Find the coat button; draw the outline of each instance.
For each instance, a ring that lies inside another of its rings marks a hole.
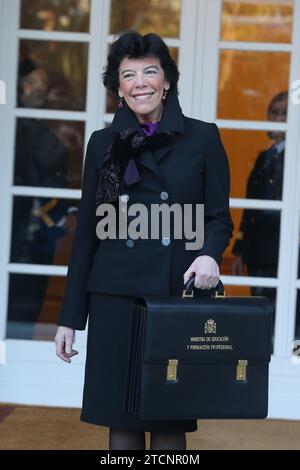
[[[134,247],[134,241],[132,239],[128,239],[127,241],[126,239],[126,246],[130,248]]]
[[[162,241],[162,245],[166,246],[170,245],[170,238],[167,237],[163,237]]]
[[[127,194],[123,194],[119,196],[121,197],[120,198],[123,203],[124,203],[128,202],[129,198],[129,195]]]
[[[168,193],[166,191],[162,191],[164,192],[161,192],[160,197],[163,201],[164,200],[168,199]]]

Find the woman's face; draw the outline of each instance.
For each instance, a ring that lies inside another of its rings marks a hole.
[[[279,122],[286,122],[287,115],[287,111],[288,103],[287,99],[283,99],[281,100],[275,101],[268,113],[268,118],[270,121]],[[269,130],[268,135],[270,139],[276,141],[274,142],[279,142],[285,139],[285,132],[279,131],[270,131]]]
[[[161,66],[159,59],[146,57],[144,58],[134,59],[124,58],[121,62],[119,68],[119,96],[123,96],[128,105],[141,121],[145,120],[160,120],[162,109],[162,97],[165,89],[169,89],[170,83],[166,81],[164,71]]]

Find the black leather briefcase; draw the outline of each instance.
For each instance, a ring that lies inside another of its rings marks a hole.
[[[182,296],[149,296],[137,297],[133,302],[129,357],[128,379],[123,409],[145,419],[256,419],[268,417],[268,377],[271,355],[273,307],[270,301],[264,296],[245,297],[225,296],[223,284],[220,282],[212,295],[198,296],[200,289],[193,289],[194,275],[186,284]]]

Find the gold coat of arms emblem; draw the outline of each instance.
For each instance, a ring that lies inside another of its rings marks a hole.
[[[207,333],[216,333],[216,322],[212,319],[210,319],[206,321],[205,324],[204,332]]]

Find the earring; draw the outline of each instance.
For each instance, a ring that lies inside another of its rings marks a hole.
[[[123,106],[124,98],[123,97],[119,97],[118,107],[120,110]]]
[[[161,101],[165,101],[167,96],[168,90],[164,89],[164,91]]]

